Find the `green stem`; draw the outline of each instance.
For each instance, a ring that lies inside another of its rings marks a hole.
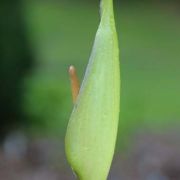
[[[80,180],[106,180],[108,175],[114,153],[118,127],[120,103],[120,82],[119,59],[119,52],[117,35],[115,25],[113,6],[113,0],[101,0],[101,21],[96,36],[92,51],[86,71],[77,100],[70,118],[67,130],[65,142],[67,158],[72,168]]]
[[[113,0],[101,0],[101,21],[104,22],[108,22],[110,20],[114,20],[114,15],[113,4]]]

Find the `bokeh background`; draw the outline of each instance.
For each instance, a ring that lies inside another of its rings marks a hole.
[[[66,161],[64,150],[64,139],[67,123],[73,106],[72,102],[68,72],[68,68],[72,63],[77,69],[80,80],[82,80],[89,56],[99,21],[99,0],[92,0],[0,0],[0,138],[1,142],[0,151],[0,179],[7,180],[61,180],[71,180],[75,179]],[[115,5],[115,15],[119,37],[122,85],[121,90],[121,110],[118,139],[115,156],[108,180],[180,180],[180,94],[180,16],[180,1],[121,0],[116,0]]]

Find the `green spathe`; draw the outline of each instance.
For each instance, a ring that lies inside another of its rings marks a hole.
[[[80,180],[106,180],[109,172],[114,152],[116,140],[119,116],[120,88],[119,56],[119,51],[113,9],[113,4],[112,0],[102,0],[101,5],[101,21],[96,36],[93,48],[89,62],[77,101],[72,112],[68,126],[65,140],[66,152],[68,160]]]

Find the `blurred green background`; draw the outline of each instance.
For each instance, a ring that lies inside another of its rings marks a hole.
[[[2,138],[8,132],[15,129],[23,129],[31,135],[36,136],[42,135],[55,136],[63,140],[65,133],[68,121],[72,108],[72,104],[69,79],[67,71],[69,66],[72,64],[77,68],[80,79],[82,80],[83,76],[88,60],[99,21],[99,1],[64,0],[10,1],[1,1],[0,20],[0,71],[1,77],[0,81],[1,85],[0,91],[1,125],[0,130]],[[115,13],[117,28],[119,36],[122,86],[121,89],[121,109],[118,142],[118,146],[123,147],[134,132],[144,129],[149,129],[152,131],[168,131],[168,128],[179,126],[180,113],[179,109],[180,105],[180,73],[179,69],[180,65],[180,38],[179,3],[175,1],[150,1],[115,1]]]

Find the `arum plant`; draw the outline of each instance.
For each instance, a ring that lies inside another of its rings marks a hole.
[[[100,10],[101,17],[100,24],[96,36],[93,48],[82,84],[80,90],[78,88],[78,82],[76,76],[75,69],[72,65],[70,68],[70,72],[73,91],[73,95],[75,103],[74,108],[69,121],[65,141],[65,145],[67,158],[72,168],[76,174],[79,180],[103,180],[107,179],[113,156],[115,147],[118,125],[119,116],[120,86],[119,57],[119,51],[113,9],[113,0],[101,0],[101,12]]]

